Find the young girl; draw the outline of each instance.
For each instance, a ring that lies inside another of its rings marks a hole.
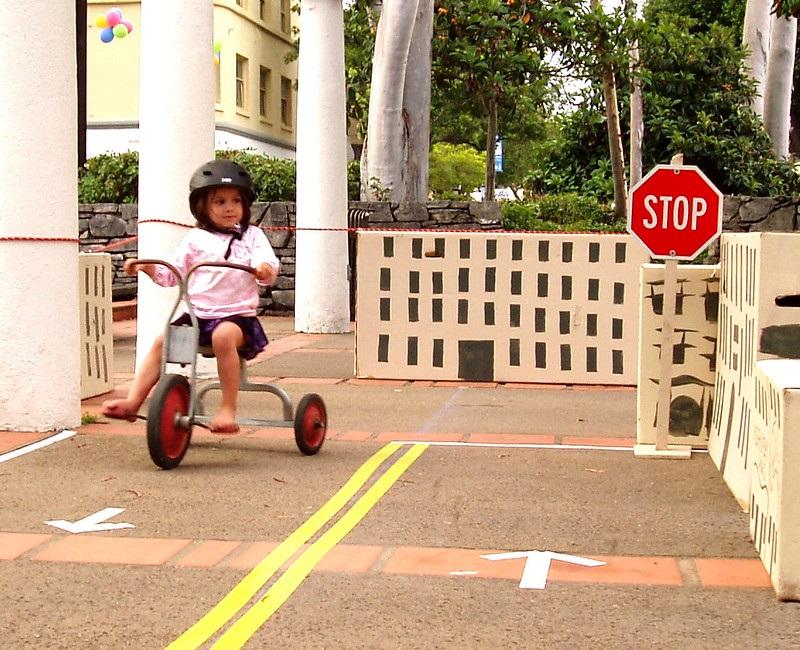
[[[239,165],[227,160],[214,160],[203,165],[191,176],[189,201],[190,209],[198,222],[180,243],[171,262],[184,275],[194,265],[201,262],[227,261],[254,267],[255,276],[240,270],[217,267],[201,267],[189,277],[188,295],[199,322],[199,346],[212,347],[216,357],[221,388],[221,403],[208,428],[218,433],[232,433],[238,430],[235,420],[240,376],[239,355],[252,360],[269,342],[256,316],[259,297],[258,285],[270,285],[278,277],[279,261],[260,227],[249,226],[250,210],[255,194],[249,174]],[[103,402],[102,413],[108,417],[135,421],[138,410],[159,378],[164,337],[160,334],[142,362],[124,399]],[[177,284],[174,274],[162,265],[135,265],[128,259],[123,268],[129,276],[141,270],[160,286],[173,286]],[[173,324],[190,324],[189,314],[183,314]]]

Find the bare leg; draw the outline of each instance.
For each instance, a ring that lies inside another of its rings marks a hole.
[[[210,430],[221,433],[233,433],[239,430],[235,421],[237,408],[237,401],[240,382],[240,363],[237,350],[244,342],[244,336],[239,326],[231,322],[223,322],[214,331],[212,335],[212,347],[217,360],[218,371],[221,388],[221,402],[217,412],[210,424]]]
[[[163,335],[158,335],[135,375],[127,394],[126,398],[104,401],[102,407],[102,413],[108,417],[135,421],[138,410],[159,378],[163,344]]]

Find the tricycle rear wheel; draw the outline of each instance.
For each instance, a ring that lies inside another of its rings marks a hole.
[[[307,455],[314,455],[320,450],[325,438],[327,426],[327,416],[325,404],[321,397],[316,394],[306,394],[300,401],[297,407],[294,421],[295,441],[300,451]]]

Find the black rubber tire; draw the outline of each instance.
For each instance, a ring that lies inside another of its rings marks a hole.
[[[318,453],[325,439],[327,427],[327,416],[325,404],[321,397],[316,394],[306,394],[300,401],[296,409],[294,421],[295,440],[298,448],[303,454],[312,455]]]
[[[191,390],[187,378],[178,374],[166,374],[158,382],[151,397],[147,420],[147,440],[150,457],[157,466],[163,469],[171,469],[180,464],[188,448],[191,437],[191,425],[186,429],[176,426],[176,417],[188,415]]]

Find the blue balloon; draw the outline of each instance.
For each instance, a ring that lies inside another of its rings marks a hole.
[[[107,43],[111,42],[114,38],[113,28],[107,27],[101,31],[100,39],[103,43]]]

